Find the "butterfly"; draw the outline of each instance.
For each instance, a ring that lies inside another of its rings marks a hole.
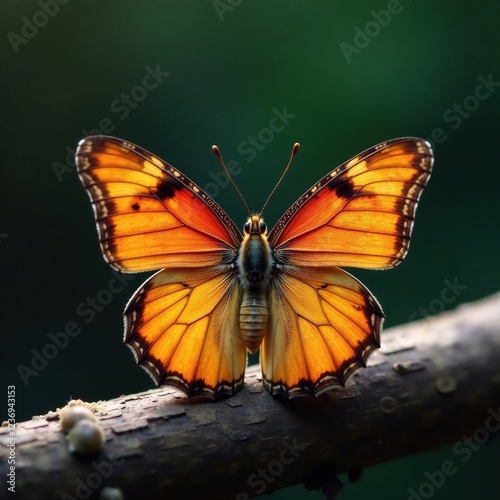
[[[262,381],[271,394],[291,398],[303,395],[318,395],[334,387],[341,386],[356,369],[366,365],[367,356],[379,346],[384,313],[377,300],[363,284],[340,267],[385,269],[401,263],[407,252],[419,198],[430,177],[433,160],[431,145],[419,138],[398,138],[373,146],[328,173],[292,204],[269,233],[261,213],[250,214],[241,232],[223,209],[203,190],[175,168],[137,145],[110,136],[91,136],[80,141],[76,153],[77,172],[92,202],[103,257],[116,270],[126,272],[158,271],[137,290],[125,307],[125,342],[132,350],[136,360],[159,385],[172,385],[190,396],[198,395],[214,399],[235,394],[243,385],[248,352],[260,351]]]

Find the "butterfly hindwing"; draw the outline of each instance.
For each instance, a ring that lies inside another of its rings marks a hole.
[[[126,321],[125,340],[134,353],[137,362],[141,364],[159,385],[165,384],[175,386],[191,396],[202,395],[213,399],[222,395],[232,395],[242,386],[246,365],[246,348],[239,334],[239,300],[237,280],[234,274],[222,268],[216,273],[196,268],[162,270],[144,283],[131,299],[125,310]]]
[[[278,222],[269,235],[269,241],[274,248],[277,259],[301,266],[337,266],[379,269],[390,268],[401,262],[407,252],[418,200],[430,176],[433,157],[430,145],[421,139],[413,138],[401,138],[382,143],[367,150],[333,170],[296,201]]]
[[[278,273],[271,289],[271,315],[269,329],[261,347],[261,360],[264,383],[271,393],[293,397],[306,394],[318,395],[334,386],[343,385],[348,376],[357,368],[364,365],[369,354],[379,346],[379,336],[384,316],[379,304],[366,287],[348,273],[338,268],[312,268],[305,270],[284,269]]]
[[[133,144],[116,138],[104,136],[90,136],[81,141],[76,152],[76,159],[79,176],[90,197],[93,207],[103,254],[108,263],[118,270],[131,272],[156,270],[169,266],[186,266],[193,267],[218,265],[223,252],[231,259],[241,240],[241,234],[229,217],[211,198],[179,171],[154,155]]]

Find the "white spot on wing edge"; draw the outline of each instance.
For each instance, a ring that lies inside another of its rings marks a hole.
[[[92,141],[88,139],[84,139],[79,142],[78,146],[79,150],[79,153],[90,153],[92,150],[93,145],[93,141]]]
[[[121,145],[123,150],[126,151],[131,150],[135,150],[135,145],[131,143],[126,141],[122,141]]]
[[[150,155],[150,159],[152,163],[153,163],[157,166],[161,168],[165,167],[164,166],[164,163],[159,159],[156,157],[152,155]]]
[[[358,155],[352,159],[345,165],[345,169],[348,169],[360,161],[360,156]],[[332,176],[337,173],[339,169],[337,168],[332,172]]]
[[[417,142],[417,149],[419,153],[425,153],[433,150],[430,148],[432,148],[430,143],[424,140],[421,140]]]
[[[382,142],[384,143],[381,143],[375,146],[374,149],[376,151],[378,151],[382,149],[386,148],[387,144],[387,142]]]

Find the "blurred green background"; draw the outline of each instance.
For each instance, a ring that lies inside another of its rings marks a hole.
[[[389,138],[411,135],[434,141],[436,160],[433,176],[422,198],[408,258],[401,266],[388,272],[352,271],[377,295],[387,315],[386,326],[407,322],[487,295],[499,289],[499,182],[498,146],[500,126],[500,3],[493,1],[262,1],[238,0],[165,2],[97,1],[54,3],[34,2],[3,0],[0,7],[1,45],[1,197],[0,250],[2,309],[1,387],[16,384],[19,421],[63,405],[70,397],[96,401],[151,388],[152,383],[122,343],[122,311],[129,297],[148,275],[139,275],[91,318],[81,314],[81,305],[107,287],[113,275],[101,256],[89,201],[75,173],[72,155],[78,141],[89,133],[106,132],[141,145],[176,166],[212,194],[240,227],[247,214],[232,188],[216,184],[220,168],[209,147],[218,143],[226,161],[236,160],[240,168],[235,178],[250,207],[258,211],[281,173],[295,140],[302,146],[292,168],[265,212],[270,227],[294,200],[329,170],[366,148]],[[404,499],[425,480],[424,472],[432,472],[454,456],[451,448],[368,469],[357,484],[346,483],[340,499]],[[499,498],[499,438],[485,445],[433,494],[433,498]],[[46,367],[23,381],[18,366],[30,366],[33,355],[70,321],[76,321],[82,330]],[[273,494],[271,498],[323,498],[320,494],[298,487]],[[463,286],[449,305],[438,300],[447,280]],[[282,129],[271,136],[264,131],[277,111],[289,114]],[[264,140],[250,154],[248,137],[260,135]],[[156,80],[143,78],[156,71]]]

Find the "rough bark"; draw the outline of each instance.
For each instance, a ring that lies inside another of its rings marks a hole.
[[[334,491],[336,473],[349,472],[355,475],[361,468],[455,442],[466,433],[478,428],[500,423],[500,293],[448,313],[385,331],[382,336],[382,349],[372,355],[367,368],[358,371],[344,387],[316,398],[307,397],[286,401],[272,397],[262,387],[257,366],[249,368],[245,386],[235,397],[213,403],[195,399],[187,400],[166,387],[105,402],[106,414],[98,419],[107,437],[102,452],[92,457],[80,457],[68,453],[66,439],[57,420],[35,420],[19,424],[16,433],[16,490],[18,498],[41,499],[68,498],[98,498],[103,486],[119,487],[126,499],[143,498],[244,498],[302,482]],[[0,472],[4,479],[7,471],[8,430],[4,427],[0,432]]]

